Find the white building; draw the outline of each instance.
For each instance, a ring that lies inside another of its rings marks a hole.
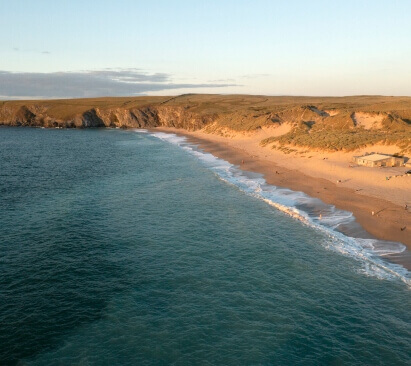
[[[375,153],[367,155],[359,156],[354,156],[353,160],[356,164],[371,167],[393,167],[395,166],[400,167],[405,165],[405,157],[399,157],[388,155]]]

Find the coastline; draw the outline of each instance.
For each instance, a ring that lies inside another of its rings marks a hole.
[[[353,213],[359,225],[367,232],[377,239],[399,242],[405,245],[407,249],[405,253],[385,257],[391,261],[402,265],[411,271],[411,213],[396,203],[378,197],[357,193],[355,189],[339,185],[330,180],[312,176],[296,169],[288,169],[260,156],[255,155],[249,150],[239,148],[229,143],[230,139],[197,131],[193,132],[175,128],[156,128],[149,131],[172,133],[186,137],[190,143],[197,145],[203,150],[229,162],[243,170],[262,174],[268,184],[290,189],[294,191],[301,191],[308,195],[319,199],[325,203]]]

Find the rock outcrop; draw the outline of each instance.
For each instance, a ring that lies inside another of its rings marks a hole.
[[[17,126],[25,126],[55,128],[98,128],[102,127],[121,128],[144,128],[157,127],[161,126],[183,128],[189,130],[194,130],[203,128],[207,124],[212,122],[217,115],[211,114],[202,114],[194,113],[180,106],[163,106],[159,105],[128,109],[119,107],[115,108],[92,108],[80,113],[75,114],[66,118],[57,117],[53,115],[53,110],[34,104],[20,105],[4,103],[0,107],[0,125]]]

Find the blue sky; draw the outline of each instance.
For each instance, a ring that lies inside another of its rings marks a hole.
[[[240,93],[278,95],[341,95],[364,94],[411,95],[411,1],[407,0],[319,0],[307,1],[297,0],[279,1],[253,0],[188,1],[184,0],[165,1],[161,0],[140,1],[122,0],[112,1],[0,0],[0,97],[50,97],[136,94],[169,95],[189,92],[206,93]]]

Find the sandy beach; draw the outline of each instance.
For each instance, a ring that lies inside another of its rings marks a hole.
[[[221,136],[200,131],[190,132],[185,130],[172,128],[161,128],[155,130],[183,135],[206,151],[231,163],[239,166],[244,170],[263,174],[269,184],[304,192],[310,196],[321,199],[325,203],[335,205],[337,208],[353,212],[358,223],[368,232],[375,237],[384,240],[402,242],[411,251],[411,188],[411,176],[403,175],[407,168],[382,168],[352,167],[351,158],[355,153],[335,153],[300,151],[289,154],[267,147],[260,146],[259,142],[267,135],[273,132],[265,130],[248,134],[242,133],[229,136]],[[396,147],[378,146],[354,152],[360,154],[367,151],[392,152]],[[392,258],[410,269],[411,265],[411,257],[403,254],[400,258]],[[409,209],[404,209],[407,203]],[[391,176],[389,180],[385,178]]]

